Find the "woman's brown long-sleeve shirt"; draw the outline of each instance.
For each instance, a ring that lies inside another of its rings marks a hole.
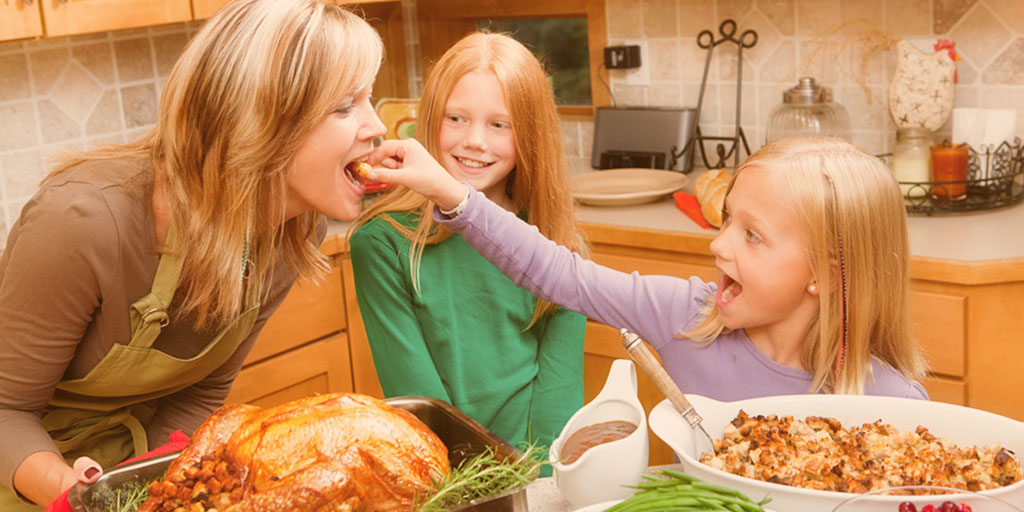
[[[0,259],[0,433],[0,482],[11,487],[14,471],[30,453],[58,450],[40,424],[40,411],[45,407],[60,379],[84,377],[116,343],[127,344],[130,337],[129,305],[149,292],[159,259],[151,203],[153,171],[150,161],[143,159],[86,162],[45,183],[25,207],[10,233],[7,246]],[[289,270],[278,266],[252,332],[226,363],[195,385],[158,400],[156,417],[146,427],[151,447],[162,444],[175,428],[190,432],[223,401],[255,339],[268,317],[280,304],[294,280]],[[193,332],[191,318],[178,318],[165,328],[153,347],[180,359],[194,356],[214,337],[212,332]]]

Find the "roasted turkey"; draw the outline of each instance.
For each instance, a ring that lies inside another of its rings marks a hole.
[[[139,512],[176,511],[186,512],[297,511],[367,512],[411,510],[416,496],[430,491],[433,479],[449,472],[447,449],[440,439],[414,415],[368,396],[348,393],[318,395],[265,409],[249,405],[229,405],[219,408],[198,428],[179,457],[172,462],[164,478],[149,485],[150,496]]]

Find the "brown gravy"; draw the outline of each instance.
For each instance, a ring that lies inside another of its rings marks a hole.
[[[601,444],[624,438],[636,430],[638,425],[624,421],[609,421],[586,426],[573,433],[564,444],[560,452],[563,464],[571,464],[581,457],[588,449]]]

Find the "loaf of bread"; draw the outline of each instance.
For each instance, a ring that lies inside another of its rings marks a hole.
[[[722,227],[722,213],[726,191],[731,179],[731,174],[722,169],[713,169],[707,171],[696,179],[694,183],[694,192],[701,209],[701,213],[710,224],[716,227]]]

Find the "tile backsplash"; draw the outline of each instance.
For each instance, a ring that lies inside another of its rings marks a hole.
[[[1019,127],[1024,127],[1024,0],[606,0],[608,44],[644,44],[650,84],[632,85],[622,70],[612,70],[609,86],[617,105],[678,107],[696,106],[706,52],[695,44],[698,32],[707,28],[717,34],[722,19],[735,19],[740,30],[753,29],[759,33],[758,45],[743,53],[741,123],[753,151],[762,144],[769,114],[800,76],[811,75],[834,90],[836,100],[851,112],[854,141],[876,154],[890,150],[895,130],[886,107],[888,86],[894,71],[894,52],[881,43],[903,38],[925,48],[939,38],[953,39],[963,60],[959,61],[956,106],[1016,108]],[[158,97],[171,67],[199,22],[50,39],[0,43],[0,248],[5,242],[8,229],[62,151],[87,149],[98,144],[129,141],[148,130],[156,119]],[[730,134],[735,124],[736,51],[716,50],[702,107],[701,128],[708,135]],[[589,117],[567,117],[563,122],[568,157],[577,171],[588,170],[594,125]],[[824,37],[823,31],[842,25],[848,37]]]
[[[199,25],[194,23],[181,23],[154,27],[58,38],[0,43],[0,197],[0,248],[5,244],[7,232],[24,204],[33,195],[62,152],[83,150],[102,144],[127,142],[146,132],[156,120],[158,99],[166,78],[189,38]]]
[[[611,70],[610,90],[618,106],[696,107],[707,50],[697,47],[697,34],[707,28],[719,38],[718,28],[725,18],[736,21],[739,32],[752,28],[760,36],[756,45],[743,53],[741,123],[752,152],[763,144],[770,112],[782,101],[782,91],[794,86],[800,76],[812,76],[833,90],[835,99],[851,113],[852,140],[875,154],[889,152],[896,135],[887,107],[889,84],[895,72],[895,51],[888,46],[902,38],[931,53],[931,45],[941,38],[953,40],[963,60],[957,62],[959,79],[955,94],[955,107],[1015,108],[1018,128],[1024,129],[1024,0],[606,0],[608,44],[645,44],[650,75],[650,85],[630,85],[624,70]],[[735,125],[736,79],[736,46],[730,43],[715,49],[702,107],[700,127],[708,135],[732,135]],[[564,122],[570,156],[582,170],[590,160],[592,123],[582,118]],[[941,137],[951,131],[948,123],[936,136]]]

